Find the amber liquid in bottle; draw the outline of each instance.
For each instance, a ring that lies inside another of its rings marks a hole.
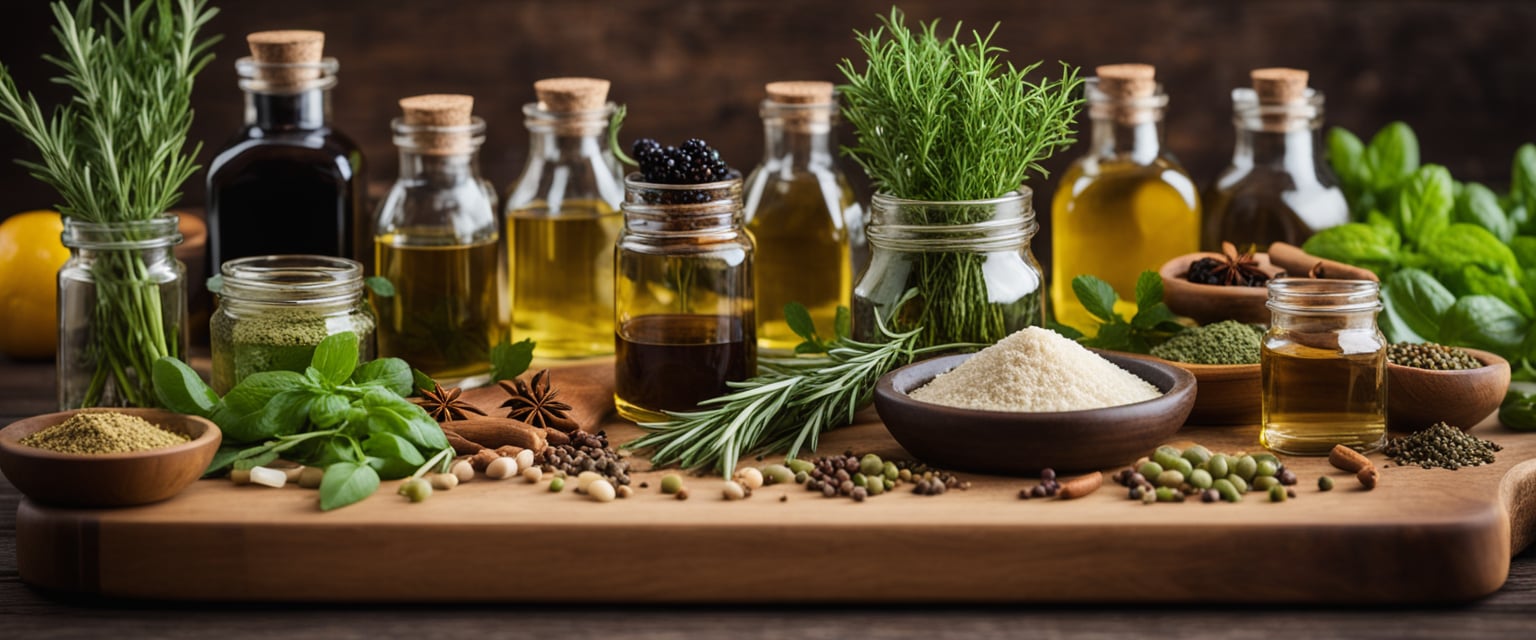
[[[1337,349],[1266,340],[1263,350],[1261,375],[1265,400],[1262,421],[1261,444],[1274,451],[1295,455],[1326,455],[1337,443],[1365,452],[1380,447],[1386,432],[1386,394],[1383,363],[1385,350],[1355,354],[1340,354]]]
[[[534,340],[540,357],[571,358],[611,352],[614,346],[613,248],[623,223],[622,215],[600,200],[564,201],[561,215],[552,215],[539,203],[507,213],[511,254],[514,336]]]
[[[755,349],[741,317],[681,314],[656,314],[636,317],[624,323],[616,333],[616,396],[623,412],[644,415],[660,410],[683,411],[696,409],[699,402],[730,392],[726,381],[742,381],[755,373]]]
[[[756,241],[756,303],[758,344],[761,349],[788,352],[804,340],[789,327],[784,312],[785,304],[798,301],[807,308],[819,334],[825,338],[833,336],[837,307],[849,305],[853,277],[847,227],[842,224],[846,210],[854,204],[851,190],[845,183],[830,191],[814,174],[801,174],[790,180],[774,179],[762,190],[756,211],[746,226]]]
[[[489,369],[489,349],[497,343],[506,329],[499,324],[501,290],[498,243],[495,237],[472,244],[432,244],[426,240],[444,232],[434,229],[405,229],[378,237],[375,244],[378,274],[389,279],[397,289],[391,298],[373,297],[378,311],[378,352],[401,358],[436,379],[460,379],[483,374]],[[398,243],[407,238],[412,244]]]
[[[1271,242],[1280,241],[1300,245],[1318,230],[1345,223],[1349,218],[1348,206],[1341,190],[1334,186],[1314,185],[1304,189],[1298,188],[1292,175],[1256,169],[1239,180],[1217,182],[1205,196],[1209,211],[1213,212],[1201,243],[1206,250],[1218,250],[1222,241],[1231,242],[1241,251],[1253,248],[1263,251]]]

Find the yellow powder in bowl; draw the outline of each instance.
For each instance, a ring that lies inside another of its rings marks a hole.
[[[103,454],[126,453],[158,449],[188,442],[187,436],[165,430],[139,417],[115,412],[82,412],[74,415],[60,424],[41,430],[21,439],[20,444],[62,453],[83,454]]]

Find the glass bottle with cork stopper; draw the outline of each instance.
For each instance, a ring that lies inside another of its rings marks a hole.
[[[610,81],[592,78],[553,78],[537,81],[534,86],[539,101],[524,106],[525,123],[530,133],[529,156],[521,176],[510,191],[504,211],[511,252],[511,290],[515,337],[535,340],[541,357],[576,358],[610,354],[613,349],[613,250],[623,220],[619,208],[624,192],[620,168],[603,137],[616,106],[607,101]]]
[[[373,298],[378,312],[378,348],[380,357],[399,357],[436,379],[474,382],[490,370],[489,350],[505,336],[510,316],[505,294],[505,245],[496,213],[494,188],[479,175],[478,150],[484,139],[484,121],[472,115],[473,97],[465,95],[422,95],[399,100],[404,115],[392,123],[396,145],[400,151],[400,176],[379,209],[373,240],[378,274],[394,283],[395,296]]]
[[[1302,69],[1268,68],[1251,71],[1252,87],[1232,90],[1237,137],[1232,163],[1218,178],[1205,195],[1207,213],[1201,245],[1207,251],[1218,251],[1222,241],[1231,241],[1241,250],[1251,246],[1265,247],[1278,240],[1299,246],[1316,231],[1346,223],[1349,219],[1348,203],[1320,151],[1324,96],[1308,86],[1308,73]]]
[[[788,353],[803,340],[790,328],[783,311],[785,304],[798,301],[808,309],[819,335],[833,336],[837,307],[849,305],[855,267],[868,261],[862,225],[863,211],[836,159],[833,131],[838,114],[834,86],[829,82],[788,81],[768,83],[761,111],[765,133],[765,160],[748,176],[745,186],[745,222],[756,243],[758,345],[762,349]]]
[[[323,57],[324,33],[317,31],[262,31],[246,36],[252,56],[237,60],[236,67],[245,96],[245,125],[209,162],[207,184],[210,270],[218,274],[223,263],[236,258],[273,254],[309,254],[351,258],[365,246],[367,224],[362,219],[366,187],[361,149],[331,125],[329,93],[336,84],[337,60]]]
[[[1142,270],[1156,269],[1172,257],[1197,251],[1200,232],[1200,205],[1196,187],[1186,171],[1163,146],[1162,120],[1169,99],[1155,79],[1155,67],[1144,64],[1117,64],[1097,67],[1097,77],[1086,81],[1086,95],[1092,122],[1090,150],[1065,171],[1053,200],[1052,307],[1058,321],[1087,332],[1097,325],[1073,293],[1072,278],[1088,273],[1111,283],[1122,301],[1135,301],[1136,282]],[[1128,318],[1135,314],[1135,302],[1125,302],[1116,310]]]

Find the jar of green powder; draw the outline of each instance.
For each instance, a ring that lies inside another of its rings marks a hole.
[[[217,309],[211,318],[212,385],[221,395],[249,375],[264,371],[285,370],[301,372],[310,364],[314,347],[329,335],[349,331],[358,335],[360,360],[374,359],[375,317],[366,300],[361,264],[347,259],[310,255],[284,255],[245,258],[224,262]]]

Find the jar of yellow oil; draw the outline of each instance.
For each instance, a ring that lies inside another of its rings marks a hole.
[[[1089,273],[1110,283],[1122,300],[1135,300],[1136,279],[1143,270],[1155,270],[1172,257],[1197,251],[1201,222],[1200,202],[1193,181],[1175,158],[1163,148],[1163,115],[1169,99],[1155,79],[1155,67],[1143,64],[1118,64],[1097,67],[1097,77],[1085,82],[1091,125],[1090,151],[1064,171],[1052,205],[1052,305],[1057,321],[1091,334],[1097,324],[1072,292],[1072,279]],[[1124,302],[1115,310],[1128,318],[1135,314],[1134,303]]]

